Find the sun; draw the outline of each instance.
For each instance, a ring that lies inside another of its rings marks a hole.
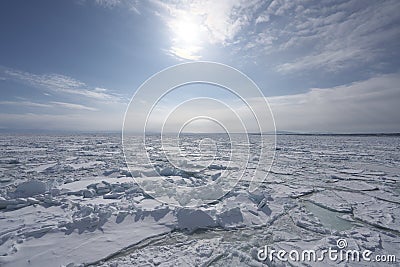
[[[194,60],[200,58],[199,52],[202,48],[203,41],[204,37],[204,26],[199,21],[192,17],[183,16],[175,19],[170,25],[172,40],[172,44],[170,52],[177,56],[181,58]]]
[[[199,25],[189,20],[182,20],[177,23],[175,30],[174,28],[174,31],[176,40],[185,44],[189,44],[192,45],[196,44],[199,40],[200,33],[200,29]]]

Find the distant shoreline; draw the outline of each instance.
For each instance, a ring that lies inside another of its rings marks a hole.
[[[400,133],[276,133],[276,135],[285,135],[304,136],[400,136]],[[251,135],[275,135],[273,134],[259,134],[256,133],[252,134],[248,134]]]
[[[123,131],[74,131],[64,130],[66,131],[58,130],[18,130],[0,129],[0,135],[7,135],[11,134],[22,135],[97,135],[121,135]],[[382,136],[400,136],[400,132],[396,133],[340,133],[308,133],[286,132],[282,132],[278,131],[275,133],[246,133],[249,135],[267,135],[290,136],[373,136],[377,137]],[[222,134],[226,134],[224,133],[181,133],[184,135],[203,135]],[[161,133],[152,132],[148,132],[147,135],[158,135]],[[128,134],[141,135],[142,133],[137,132],[137,133],[132,132]],[[164,133],[168,135],[176,133],[174,133]],[[230,133],[233,134],[244,134],[242,133]]]

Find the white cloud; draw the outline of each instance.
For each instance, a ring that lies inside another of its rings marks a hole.
[[[375,132],[400,132],[400,107],[398,103],[400,96],[400,72],[386,75],[379,75],[369,79],[352,83],[330,88],[313,88],[305,93],[292,95],[269,97],[267,98],[274,116],[277,129],[282,130],[302,132],[325,132],[348,133]],[[193,118],[200,115],[209,116],[221,122],[234,132],[242,132],[241,127],[234,114],[222,105],[217,105],[212,101],[197,103],[191,103],[184,112],[175,112],[174,117],[168,119],[167,131],[173,129],[179,129],[188,118]],[[246,129],[250,132],[256,132],[258,127],[255,123],[253,115],[241,101],[220,99],[223,103],[227,104],[233,109],[246,125]],[[153,110],[154,114],[149,117],[148,126],[151,131],[159,131],[172,107],[162,106]],[[263,110],[259,107],[265,105],[264,98],[247,99],[254,110]],[[199,130],[210,129],[218,129],[217,125],[213,124],[214,128],[208,123],[196,125]]]
[[[288,17],[287,21],[279,26],[280,31],[270,31],[272,35],[277,35],[279,40],[275,46],[283,52],[288,51],[300,51],[293,59],[278,65],[277,70],[281,72],[287,72],[318,69],[322,68],[328,71],[336,71],[373,62],[394,49],[399,43],[400,28],[395,26],[399,21],[398,11],[400,7],[400,1],[381,1],[364,3],[365,1],[352,0],[347,2],[326,4],[311,1],[309,5],[303,5],[300,13],[295,11],[299,6],[289,4],[285,1],[279,1],[281,6],[267,11],[267,15],[271,13]]]
[[[170,1],[152,0],[153,5],[157,8],[156,14],[160,16],[165,22],[169,29],[171,37],[171,46],[169,53],[184,59],[197,59],[201,58],[201,53],[203,49],[209,45],[217,44],[220,45],[228,45],[234,41],[236,37],[242,29],[251,24],[253,14],[251,13],[255,7],[259,6],[262,1],[258,0],[253,1],[235,0],[230,0],[214,1],[210,0],[192,1]],[[196,34],[195,38],[190,38],[189,43],[185,36]],[[184,28],[182,32],[179,28]]]
[[[98,5],[107,8],[113,8],[119,6],[126,8],[127,8],[137,14],[140,15],[141,13],[139,10],[140,1],[138,0],[95,0],[94,2]]]
[[[125,103],[126,99],[114,93],[111,93],[108,89],[96,87],[92,88],[83,82],[67,76],[58,74],[44,74],[40,75],[13,69],[4,69],[4,74],[10,78],[18,82],[22,82],[34,87],[39,88],[45,89],[53,92],[60,93],[82,96],[94,100],[107,103],[108,102],[120,102]]]
[[[63,75],[55,74],[50,74],[38,75],[31,73],[11,69],[7,69],[3,72],[10,77],[19,80],[24,81],[34,86],[39,86],[49,88],[53,88],[57,90],[68,89],[78,89],[84,87],[85,85],[84,83],[69,77]]]
[[[29,107],[44,108],[53,108],[60,107],[70,109],[79,110],[96,111],[99,109],[75,103],[60,102],[58,101],[52,101],[48,103],[41,103],[23,100],[21,101],[0,101],[0,105],[19,106]]]
[[[105,88],[97,87],[90,87],[85,83],[67,76],[56,74],[46,74],[40,75],[12,69],[3,68],[2,72],[6,75],[7,79],[41,89],[45,97],[39,102],[35,102],[28,98],[17,97],[18,100],[0,101],[0,105],[5,105],[18,107],[16,114],[5,113],[1,114],[0,122],[3,127],[11,129],[34,129],[85,130],[119,130],[123,122],[116,122],[115,119],[122,115],[127,99]],[[34,112],[31,108],[35,108]]]
[[[95,0],[95,3],[101,6],[107,7],[109,8],[114,7],[121,4],[123,2],[120,0]]]
[[[177,57],[180,59],[197,60],[201,59],[201,56],[197,53],[202,49],[198,47],[176,47],[172,46],[167,52],[172,55]]]
[[[115,114],[102,114],[101,118],[95,114],[87,114],[84,116],[81,114],[65,114],[61,115],[49,114],[43,114],[25,113],[23,114],[2,114],[0,117],[0,123],[3,129],[30,129],[53,130],[87,131],[120,131],[122,123],[122,114],[117,115]]]
[[[305,93],[292,95],[271,97],[267,98],[275,118],[275,122],[278,130],[283,130],[305,132],[400,132],[400,107],[397,102],[400,97],[400,73],[379,75],[369,79],[330,88],[313,88]],[[7,128],[34,128],[64,130],[120,130],[125,109],[118,104],[118,108],[112,112],[87,112],[83,113],[80,111],[95,111],[95,108],[77,104],[55,101],[44,104],[23,100],[18,102],[8,101],[1,101],[0,105],[24,105],[43,108],[54,107],[77,110],[79,112],[59,115],[53,114],[34,114],[30,113],[18,114],[1,114],[0,119],[0,124]],[[241,131],[238,122],[228,109],[214,104],[206,105],[199,102],[197,107],[190,105],[185,112],[177,112],[170,122],[170,127],[179,128],[187,117],[199,116],[204,111],[211,115],[216,114],[219,121],[223,122],[235,131]],[[255,131],[254,118],[241,101],[220,99],[224,102],[227,102],[240,117],[250,131]],[[149,127],[162,125],[167,113],[162,106],[155,110]],[[264,105],[264,99],[249,99],[257,110],[257,105]],[[201,125],[197,125],[199,129],[217,129],[208,122]]]
[[[373,1],[354,0],[344,1],[296,0],[276,0],[272,1],[256,0],[221,0],[217,1],[209,0],[152,0],[146,3],[126,0],[98,0],[99,4],[110,6],[118,5],[124,7],[130,2],[139,13],[141,9],[146,8],[162,19],[169,30],[170,44],[167,53],[181,59],[197,60],[204,58],[206,51],[214,46],[222,46],[230,53],[240,57],[241,62],[249,60],[257,63],[266,62],[275,64],[275,70],[281,73],[287,73],[308,70],[322,70],[333,72],[370,63],[372,64],[386,55],[398,49],[400,32],[398,10],[400,10],[400,0]]]
[[[284,63],[277,66],[277,70],[280,72],[289,72],[303,70],[308,70],[313,69],[319,67],[323,67],[327,70],[331,70],[334,71],[344,67],[344,65],[348,66],[351,64],[355,64],[361,61],[367,61],[369,58],[371,61],[371,54],[367,53],[361,49],[357,48],[353,48],[351,49],[345,49],[337,50],[325,51],[315,54],[305,56],[298,59],[292,62],[288,63]],[[351,59],[351,61],[348,60]]]
[[[400,107],[397,100],[400,99],[400,76],[398,72],[393,74],[383,75],[365,80],[331,88],[315,88],[306,93],[294,95],[274,97],[267,98],[270,104],[275,117],[278,130],[287,130],[307,132],[400,132]]]
[[[0,101],[0,105],[4,105],[19,106],[24,106],[35,107],[46,108],[53,107],[53,106],[49,104],[39,103],[28,101]]]
[[[99,109],[91,107],[79,104],[69,103],[64,102],[52,101],[51,103],[55,105],[70,109],[81,110],[96,111]]]
[[[257,17],[255,22],[256,24],[268,22],[270,19],[271,18],[267,15],[262,15],[258,17]]]

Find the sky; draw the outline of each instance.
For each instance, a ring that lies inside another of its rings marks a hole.
[[[129,102],[142,83],[163,69],[182,63],[200,61],[210,61],[228,65],[242,72],[255,82],[268,102],[274,117],[277,130],[303,132],[367,133],[372,132],[400,132],[400,1],[351,0],[347,1],[301,0],[201,0],[197,1],[181,0],[162,1],[158,0],[44,0],[32,1],[6,0],[0,2],[0,130],[11,130],[120,131]],[[206,96],[229,102],[232,96],[205,86],[203,91],[188,87],[161,103],[168,107],[174,107],[186,97]]]

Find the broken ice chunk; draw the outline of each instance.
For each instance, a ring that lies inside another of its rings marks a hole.
[[[237,207],[225,211],[220,214],[217,215],[217,219],[220,226],[224,228],[229,227],[238,226],[243,223],[243,216],[239,207]]]
[[[185,209],[180,209],[177,213],[178,227],[181,229],[187,229],[191,231],[193,231],[197,229],[207,228],[216,226],[216,223],[212,217],[205,212],[201,210]]]
[[[31,180],[22,183],[18,185],[15,192],[16,196],[23,197],[29,197],[45,193],[47,189],[47,187],[45,183],[37,180]]]

